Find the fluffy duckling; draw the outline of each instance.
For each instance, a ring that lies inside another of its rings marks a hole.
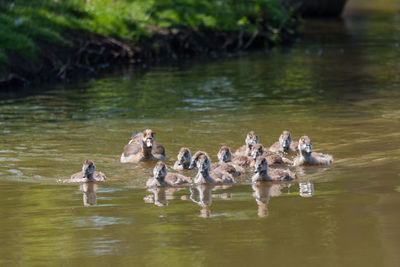
[[[314,152],[312,152],[312,144],[310,138],[307,136],[302,136],[299,141],[298,148],[298,155],[295,157],[293,166],[310,165],[329,165],[333,163],[333,158],[331,155]]]
[[[257,144],[255,145],[254,145],[251,152],[251,156],[253,160],[252,165],[254,165],[256,160],[259,156],[262,156],[266,158],[268,162],[269,167],[270,166],[278,164],[292,164],[292,161],[288,159],[277,154],[270,154],[265,151],[263,146],[261,144]]]
[[[234,183],[234,179],[233,176],[226,172],[220,171],[215,171],[210,172],[210,162],[209,157],[205,154],[200,154],[197,159],[196,161],[196,165],[198,168],[198,173],[194,179],[195,184],[199,184],[210,183],[215,184],[230,183]]]
[[[131,138],[130,142],[124,147],[124,151],[121,156],[120,163],[128,163],[126,162],[137,163],[142,161],[151,160],[166,160],[165,151],[164,147],[160,144],[154,141],[154,134],[151,129],[147,129],[140,133],[135,133]]]
[[[160,161],[158,162],[157,162],[153,170],[153,177],[148,179],[146,186],[147,187],[170,186],[178,186],[185,185],[193,183],[192,182],[191,178],[180,174],[172,173],[168,173],[167,167],[166,166],[164,162]]]
[[[208,154],[206,152],[202,151],[197,151],[192,157],[190,161],[190,163],[188,169],[190,170],[194,168],[198,167],[197,164],[197,162],[200,156],[203,155],[204,155],[209,158]]]
[[[218,170],[225,171],[229,173],[233,176],[235,177],[240,175],[244,173],[245,169],[242,167],[238,165],[231,163],[232,159],[232,154],[228,146],[222,146],[219,151],[217,155],[219,162],[217,163],[213,163],[211,166],[211,170]]]
[[[290,132],[286,130],[284,130],[281,134],[279,138],[279,141],[273,144],[269,149],[269,151],[274,152],[285,152],[289,153],[290,152],[294,152],[297,150],[298,142],[292,142],[292,138]]]
[[[261,156],[256,159],[255,165],[255,169],[254,171],[255,173],[252,178],[252,182],[269,181],[290,181],[297,178],[296,174],[295,174],[288,170],[277,169],[273,169],[268,167],[268,160],[264,157]]]
[[[190,151],[188,148],[184,147],[182,147],[179,152],[177,156],[177,160],[174,165],[172,169],[180,171],[184,169],[188,169],[190,165],[191,157]]]
[[[70,182],[101,182],[106,181],[106,176],[101,172],[95,171],[95,165],[93,161],[89,160],[85,160],[83,163],[82,171],[79,172],[74,174],[70,177]]]
[[[257,144],[259,141],[258,135],[254,131],[250,131],[247,135],[245,141],[245,145],[242,146],[238,149],[237,150],[234,155],[237,156],[250,156],[251,148],[252,150],[253,145]]]

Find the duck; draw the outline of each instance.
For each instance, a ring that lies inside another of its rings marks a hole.
[[[235,183],[234,179],[232,175],[224,171],[214,170],[210,172],[210,160],[207,154],[201,154],[197,157],[196,161],[196,165],[198,169],[198,173],[194,179],[194,183],[197,184],[204,184],[208,183],[212,184],[216,184]]]
[[[166,166],[164,162],[160,161],[158,161],[155,166],[153,170],[153,177],[148,179],[146,183],[146,187],[150,188],[154,187],[165,186],[177,186],[188,185],[192,183],[192,179],[189,177],[180,174],[174,173],[169,173]]]
[[[311,139],[307,136],[303,136],[299,139],[298,150],[298,154],[294,159],[293,165],[295,166],[308,165],[321,165],[325,166],[330,165],[333,163],[333,158],[331,155],[314,152],[312,152],[312,144]]]
[[[202,151],[197,151],[191,158],[190,163],[188,169],[191,170],[192,170],[192,169],[197,167],[197,162],[200,156],[203,155],[204,155],[209,158],[208,154],[206,152]]]
[[[250,153],[253,146],[259,142],[259,140],[258,136],[255,131],[249,131],[247,135],[245,141],[245,145],[244,145],[237,149],[235,153],[234,152],[234,156],[250,156]]]
[[[188,169],[190,164],[191,158],[191,154],[189,149],[185,147],[182,147],[179,151],[178,155],[177,156],[177,160],[174,164],[173,169],[179,171],[186,169]]]
[[[269,151],[274,152],[282,152],[280,153],[287,152],[285,153],[296,152],[297,150],[298,142],[292,142],[292,138],[290,132],[286,130],[284,130],[281,134],[279,138],[279,141],[274,143],[271,147],[270,145]]]
[[[245,173],[245,169],[237,164],[233,164],[232,161],[232,154],[229,147],[227,146],[222,146],[219,151],[217,155],[219,161],[220,162],[211,164],[211,166],[210,170],[220,170],[225,171],[229,173],[233,176],[236,177],[241,175]]]
[[[104,173],[97,171],[95,171],[95,165],[93,161],[91,160],[86,159],[83,163],[82,171],[79,172],[72,175],[71,176],[69,182],[103,182],[107,179]]]
[[[288,170],[268,168],[268,161],[266,157],[260,156],[256,159],[254,171],[255,174],[252,177],[252,182],[254,183],[264,181],[290,181],[298,178],[297,177],[296,174],[287,169]]]
[[[289,164],[289,165],[293,164],[291,160],[288,159],[277,154],[272,154],[265,151],[263,146],[261,145],[263,144],[257,144],[255,145],[254,145],[251,151],[251,156],[253,160],[252,163],[252,167],[254,166],[256,159],[260,156],[262,156],[266,158],[268,162],[269,167],[270,166],[280,164],[278,165],[285,164]]]
[[[165,150],[163,146],[154,140],[154,134],[151,129],[147,129],[142,132],[137,132],[132,136],[130,141],[125,147],[120,159],[121,163],[137,163],[142,161],[155,160],[166,160]]]

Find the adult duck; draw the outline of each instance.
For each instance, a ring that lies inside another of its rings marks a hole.
[[[136,133],[132,136],[130,141],[125,147],[120,159],[121,163],[137,163],[142,161],[155,160],[166,160],[165,150],[163,146],[154,140],[154,134],[151,129],[147,129],[140,133],[141,132]]]

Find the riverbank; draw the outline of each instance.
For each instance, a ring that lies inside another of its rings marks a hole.
[[[169,58],[174,59],[202,54],[210,55],[237,52],[252,48],[258,48],[281,43],[291,39],[295,31],[297,20],[293,12],[285,7],[277,0],[233,1],[213,1],[207,0],[195,1],[181,0],[145,1],[109,0],[65,1],[44,0],[39,4],[24,0],[0,4],[0,22],[3,26],[0,30],[0,87],[10,85],[23,85],[51,80],[64,80],[79,72],[93,73],[100,69],[117,64],[125,64],[159,60]]]

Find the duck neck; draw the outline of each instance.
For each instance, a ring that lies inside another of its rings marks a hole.
[[[208,183],[212,183],[214,182],[212,178],[210,177],[209,173],[209,169],[205,169],[207,170],[199,170],[198,173],[195,178],[195,183],[198,184]]]
[[[152,157],[152,147],[148,147],[144,145],[146,144],[142,143],[142,149],[141,153],[142,157],[144,157],[146,159],[151,159]]]
[[[252,147],[252,145],[248,144],[246,144],[246,151],[245,152],[247,156],[250,156]]]
[[[260,181],[268,181],[270,180],[268,174],[267,170],[263,170],[261,171],[256,173],[252,178],[253,182]]]
[[[305,151],[300,151],[300,153],[301,157],[302,157],[307,161],[311,161],[312,157],[312,153],[310,153],[312,152],[308,153]]]
[[[88,173],[86,179],[89,181],[95,181],[93,174],[94,173]]]

